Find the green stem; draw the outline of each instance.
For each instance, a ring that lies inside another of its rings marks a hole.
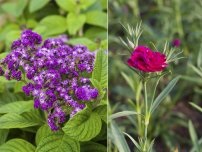
[[[147,133],[148,125],[146,120],[147,120],[148,111],[148,107],[147,94],[147,89],[146,82],[144,79],[143,86],[144,84],[144,89],[145,103],[145,119],[144,126],[145,124],[144,131],[144,146],[143,150],[145,151],[148,149],[146,148],[147,142]]]
[[[144,84],[144,88],[145,102],[145,117],[147,115],[148,111],[148,105],[147,96],[147,92],[146,81],[144,79],[143,86]]]

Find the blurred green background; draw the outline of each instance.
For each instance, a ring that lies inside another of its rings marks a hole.
[[[137,76],[134,72],[127,67],[126,62],[129,55],[128,51],[123,46],[119,38],[120,37],[124,38],[125,34],[120,22],[125,25],[128,24],[135,27],[138,22],[142,21],[143,33],[140,39],[140,45],[146,45],[154,49],[150,42],[155,44],[159,50],[163,49],[163,46],[167,40],[171,47],[173,39],[180,39],[181,43],[178,49],[183,51],[183,55],[185,58],[176,63],[169,66],[173,73],[162,80],[158,89],[159,91],[176,75],[182,75],[182,79],[177,84],[171,93],[156,111],[150,124],[149,133],[151,139],[155,138],[155,145],[154,147],[157,152],[167,152],[174,151],[177,147],[180,152],[187,152],[192,150],[194,144],[191,139],[188,127],[188,120],[192,120],[200,143],[202,142],[202,140],[199,140],[202,135],[202,114],[190,105],[189,102],[193,102],[202,107],[202,76],[198,75],[190,65],[201,66],[196,63],[201,62],[202,58],[198,57],[202,42],[202,0],[196,0],[192,1],[188,0],[109,0],[109,81],[109,98],[112,111],[109,111],[112,113],[125,110],[134,110],[128,101],[130,99],[135,101],[134,93],[124,79],[121,73],[123,72],[135,81],[138,81]],[[134,137],[137,137],[137,131],[133,129],[135,125],[134,116],[127,118],[123,118],[117,122],[121,130],[126,131]],[[128,139],[128,143],[133,150],[134,148],[133,144]]]

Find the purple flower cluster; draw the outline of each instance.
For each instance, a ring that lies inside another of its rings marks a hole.
[[[81,110],[85,107],[85,103],[93,100],[97,98],[98,94],[98,90],[90,85],[89,74],[92,73],[93,69],[95,55],[91,52],[84,46],[78,45],[74,46],[70,46],[66,44],[67,38],[63,36],[55,38],[50,38],[46,40],[42,43],[42,38],[39,34],[35,33],[30,30],[26,30],[21,33],[21,38],[13,42],[11,49],[12,49],[11,53],[6,56],[1,62],[2,67],[0,67],[0,75],[4,75],[8,80],[13,79],[26,82],[26,84],[22,89],[26,95],[31,95],[34,99],[34,107],[39,108],[43,110],[48,112],[48,124],[52,130],[58,130],[60,127],[66,120],[70,113],[70,117],[74,116],[77,112]]]

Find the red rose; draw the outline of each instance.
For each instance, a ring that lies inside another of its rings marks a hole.
[[[166,60],[166,56],[163,54],[159,52],[155,52],[151,50],[151,49],[144,46],[137,46],[131,55],[131,56],[128,60],[128,65],[137,69],[144,72],[158,72],[164,70],[167,66]]]

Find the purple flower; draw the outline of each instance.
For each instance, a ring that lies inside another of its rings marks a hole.
[[[90,85],[89,77],[92,73],[94,64],[95,54],[89,51],[86,47],[81,45],[71,46],[64,43],[69,40],[64,36],[60,36],[56,38],[52,38],[46,39],[42,44],[42,37],[38,34],[30,30],[26,30],[21,33],[21,38],[13,42],[11,47],[12,51],[0,62],[1,65],[0,70],[0,75],[4,75],[8,80],[15,79],[19,81],[23,79],[22,76],[26,76],[27,84],[22,87],[23,92],[28,96],[32,96],[34,100],[34,108],[40,108],[48,113],[48,124],[52,130],[58,130],[64,123],[67,120],[68,116],[73,117],[76,113],[85,108],[85,103],[95,100],[98,96],[98,90]],[[71,111],[67,113],[67,109],[71,109]]]
[[[33,32],[30,30],[26,30],[22,32],[21,37],[21,42],[25,47],[29,46],[32,47],[36,44],[41,44],[42,40],[42,37],[38,34],[34,32]]]
[[[179,39],[174,39],[172,42],[173,47],[179,47],[181,44],[181,40]]]

